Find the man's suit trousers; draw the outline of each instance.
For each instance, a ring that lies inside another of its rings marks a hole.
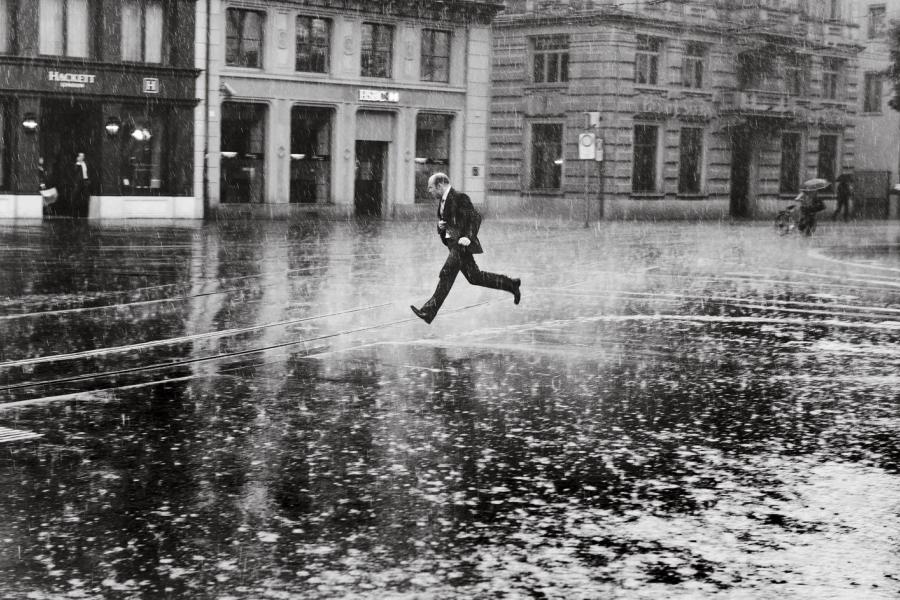
[[[448,256],[440,272],[439,281],[433,295],[421,309],[433,316],[437,313],[450,291],[458,273],[461,271],[470,284],[513,293],[515,287],[513,281],[505,275],[481,271],[476,263],[472,254],[462,247],[456,245],[450,249]]]

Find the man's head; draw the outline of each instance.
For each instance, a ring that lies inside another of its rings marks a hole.
[[[83,162],[85,159],[85,154],[82,152],[78,152],[77,154],[76,161],[79,162]]]
[[[438,172],[433,174],[429,177],[427,191],[436,199],[441,199],[447,187],[451,186],[449,178],[446,174]]]

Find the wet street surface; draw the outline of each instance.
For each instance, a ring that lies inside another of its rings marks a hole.
[[[187,227],[96,225],[57,219],[39,226],[0,224],[0,598],[423,599],[897,598],[900,593],[900,373],[900,223],[821,223],[815,237],[777,236],[769,223],[602,223],[586,229],[577,224],[486,219],[479,267],[522,278],[523,300],[515,307],[510,294],[469,286],[461,275],[436,321],[427,326],[408,310],[429,297],[446,254],[430,223],[226,222]]]

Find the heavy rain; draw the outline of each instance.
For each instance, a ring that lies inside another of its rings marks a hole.
[[[816,237],[778,236],[770,224],[674,223],[601,223],[593,226],[497,219],[482,227],[491,244],[481,266],[515,271],[523,277],[523,301],[516,307],[508,294],[458,284],[435,321],[427,326],[408,311],[408,303],[427,296],[443,258],[428,222],[231,222],[192,227],[89,226],[63,220],[39,226],[2,227],[2,428],[41,436],[1,446],[0,597],[21,598],[494,598],[897,597],[900,578],[895,558],[900,484],[897,467],[898,232],[896,224],[821,224]]]
[[[839,600],[900,598],[900,373],[900,0],[399,0],[0,0],[0,600],[178,600]]]

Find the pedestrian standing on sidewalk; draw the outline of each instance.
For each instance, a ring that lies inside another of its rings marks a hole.
[[[73,217],[87,217],[89,212],[90,196],[91,175],[83,152],[78,152],[75,166],[73,174],[74,182],[74,190],[72,202]]]
[[[44,213],[51,214],[55,213],[53,205],[58,198],[58,192],[56,188],[52,183],[44,161],[43,157],[38,157],[38,168],[39,190],[43,203]]]
[[[839,213],[843,210],[843,221],[849,221],[849,207],[853,193],[851,182],[852,178],[847,174],[842,174],[838,179],[838,183],[836,191],[836,207],[832,217],[833,221],[837,219]]]
[[[451,289],[457,275],[461,271],[470,284],[509,292],[513,295],[514,303],[518,305],[521,298],[520,288],[521,279],[513,279],[504,275],[481,271],[475,261],[473,255],[482,253],[483,249],[477,236],[481,218],[467,195],[453,189],[448,176],[443,173],[435,173],[429,178],[427,190],[435,200],[439,200],[437,232],[442,242],[448,249],[449,253],[439,275],[439,280],[433,296],[420,308],[410,305],[413,312],[427,323],[431,323]]]

